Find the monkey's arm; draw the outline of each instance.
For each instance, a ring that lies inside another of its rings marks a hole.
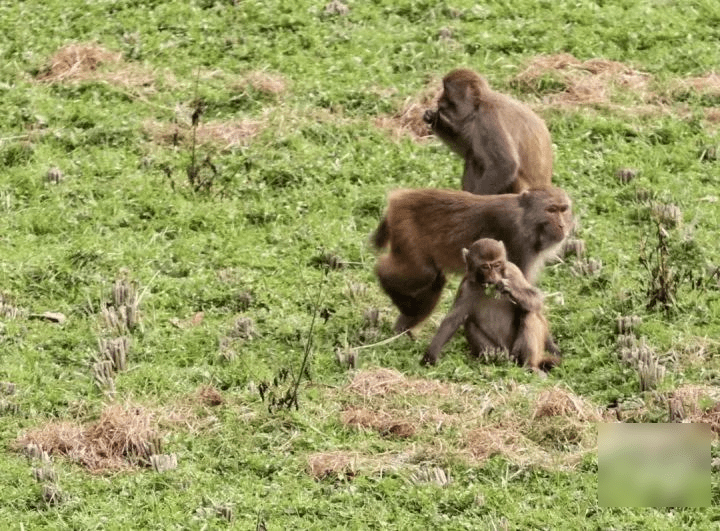
[[[501,292],[506,295],[523,310],[527,312],[542,312],[543,308],[543,296],[541,292],[527,281],[521,271],[509,261],[506,265],[506,276],[498,286]]]
[[[458,296],[450,313],[443,319],[422,360],[422,364],[436,364],[443,346],[447,343],[458,329],[466,320],[470,312],[474,301],[477,297],[475,291],[464,287],[465,281],[459,291]]]
[[[463,179],[464,190],[466,183],[473,188],[466,190],[479,195],[493,195],[513,192],[513,186],[518,177],[520,165],[519,156],[515,142],[499,123],[498,116],[486,117],[488,123],[479,125],[476,129],[475,139],[466,159],[465,172]],[[472,179],[475,174],[474,183],[469,183],[466,179]],[[482,174],[477,170],[482,168]]]

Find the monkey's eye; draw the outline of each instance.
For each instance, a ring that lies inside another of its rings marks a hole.
[[[558,208],[555,206],[551,206],[546,209],[546,212],[550,213],[554,213],[553,214],[558,212]]]
[[[490,264],[481,264],[480,267],[483,271],[489,271],[491,268]]]

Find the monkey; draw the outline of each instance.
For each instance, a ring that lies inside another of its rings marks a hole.
[[[515,359],[539,374],[560,363],[559,350],[550,333],[547,321],[543,314],[543,294],[529,283],[516,265],[508,261],[504,244],[494,239],[482,238],[473,243],[469,249],[463,249],[462,253],[466,266],[466,273],[461,283],[452,309],[444,319],[429,346],[422,360],[423,364],[436,364],[441,350],[463,322],[465,334],[473,356],[477,357],[488,349],[505,349]],[[488,288],[494,288],[499,297],[488,294]],[[552,355],[545,355],[547,349]]]
[[[510,193],[518,193],[526,189],[550,187],[553,159],[551,138],[545,122],[526,105],[506,95],[493,91],[484,78],[471,70],[457,69],[443,77],[443,91],[439,99],[437,110],[427,109],[422,118],[437,136],[465,161],[461,190],[483,195]]]
[[[398,190],[390,193],[385,214],[373,236],[374,247],[381,249],[389,245],[391,250],[377,261],[375,270],[382,288],[401,312],[393,328],[399,333],[411,329],[425,319],[435,307],[446,281],[445,272],[463,272],[465,267],[461,250],[481,238],[492,238],[503,242],[507,251],[507,258],[519,268],[529,283],[533,284],[546,259],[551,256],[568,235],[573,221],[570,198],[562,189],[552,187],[540,190],[527,190],[520,194],[478,195],[462,191],[432,189]]]

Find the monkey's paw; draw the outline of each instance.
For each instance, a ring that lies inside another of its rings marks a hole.
[[[434,110],[429,109],[424,112],[423,117],[423,121],[428,124],[431,125],[435,122],[437,114]]]

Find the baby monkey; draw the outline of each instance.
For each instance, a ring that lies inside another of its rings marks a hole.
[[[453,308],[442,322],[422,361],[426,364],[436,364],[441,350],[461,325],[465,324],[465,334],[473,356],[478,357],[481,353],[490,349],[505,349],[520,363],[525,365],[538,374],[560,364],[559,351],[550,334],[548,324],[543,314],[543,294],[528,282],[518,267],[507,260],[505,246],[501,241],[488,238],[482,238],[474,242],[469,249],[463,249],[463,256],[466,266],[466,273],[460,285]],[[545,349],[553,354],[546,356]]]

